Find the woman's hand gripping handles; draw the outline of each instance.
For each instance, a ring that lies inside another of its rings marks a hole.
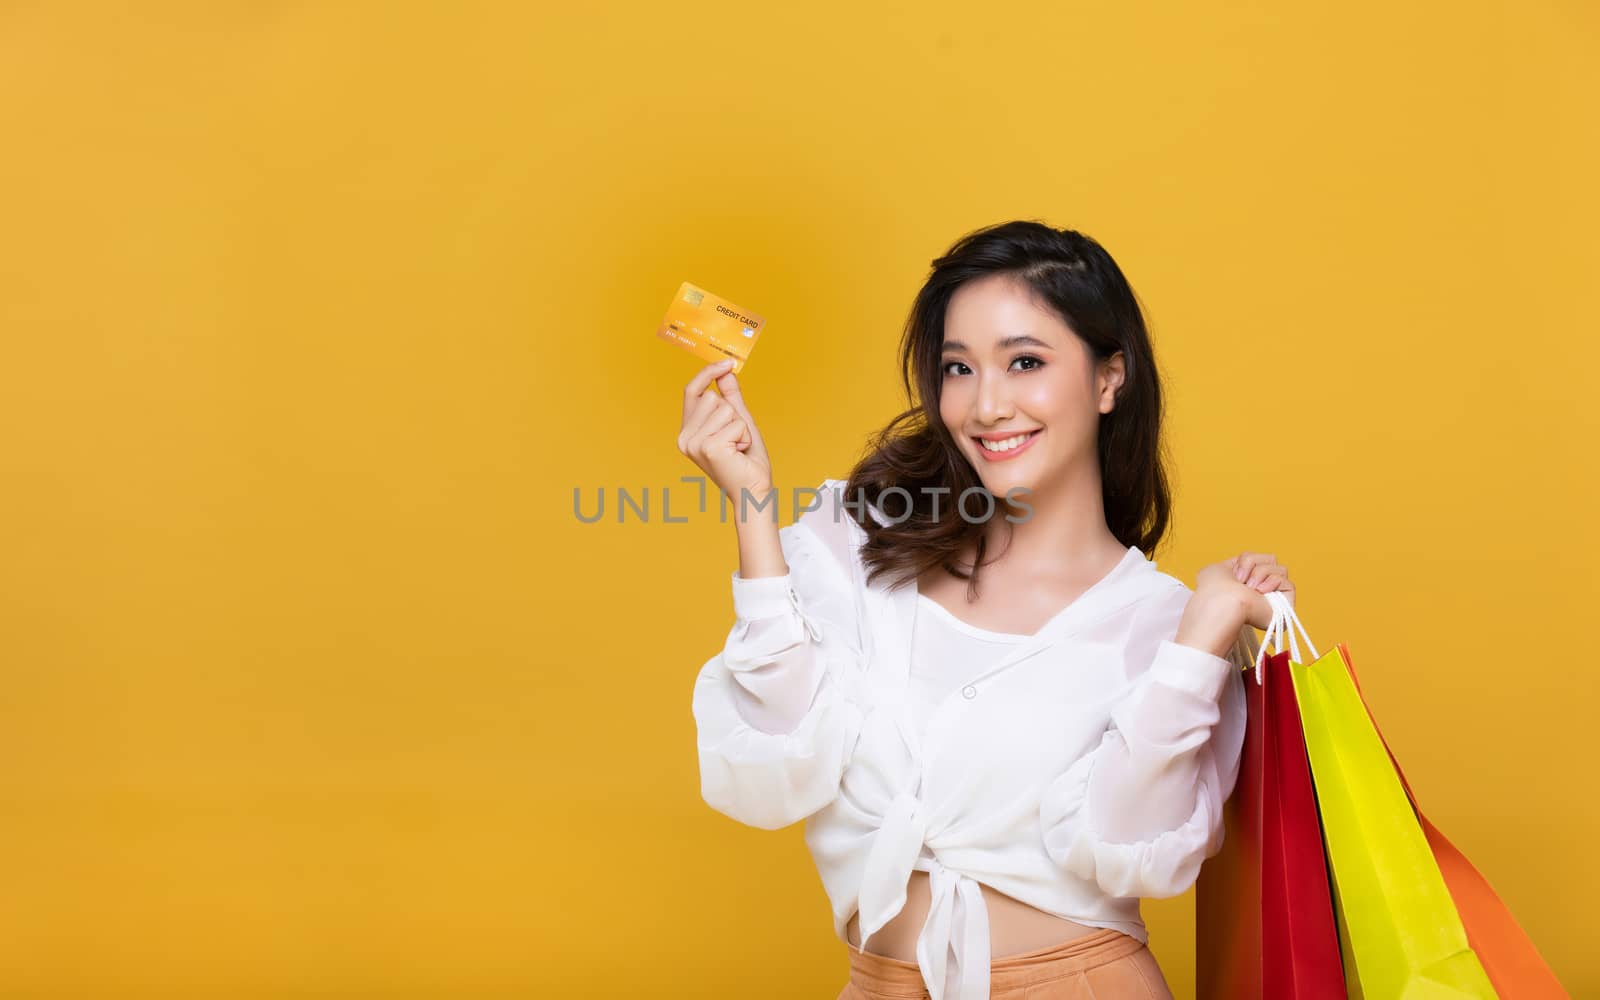
[[[1280,638],[1285,621],[1294,618],[1295,587],[1289,580],[1287,569],[1271,554],[1244,552],[1230,559],[1203,567],[1197,575],[1194,593],[1186,607],[1175,638],[1176,642],[1205,650],[1219,657],[1227,657],[1246,625],[1269,631],[1266,639]]]
[[[744,400],[729,359],[705,366],[689,381],[684,390],[682,426],[677,440],[678,450],[703,471],[732,502],[740,556],[739,575],[746,579],[783,575],[789,572],[780,545],[771,461],[763,439]]]

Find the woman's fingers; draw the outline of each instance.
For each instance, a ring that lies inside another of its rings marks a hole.
[[[692,406],[696,400],[702,397],[714,378],[731,369],[732,360],[725,360],[706,365],[687,383],[684,392],[684,414],[686,423]]]
[[[1257,562],[1249,571],[1244,582],[1248,586],[1255,587],[1272,573],[1282,570],[1275,563],[1265,562]]]
[[[702,450],[707,444],[721,440],[721,433],[730,424],[740,419],[730,406],[722,405],[709,414],[694,437],[694,442],[699,444]]]
[[[1252,595],[1249,600],[1251,610],[1249,622],[1259,628],[1265,628],[1273,616],[1264,596],[1273,592],[1282,593],[1293,607],[1296,598],[1295,589],[1286,568],[1271,553],[1244,552],[1234,557],[1203,568],[1197,577],[1196,588],[1228,587],[1225,582],[1230,574],[1236,584],[1247,586]]]
[[[720,375],[715,379],[718,390],[723,398],[729,402],[741,416],[748,420],[750,417],[736,376],[731,369]]]
[[[731,370],[716,379],[717,388],[723,398],[733,407],[748,426],[748,437],[750,442],[758,440],[760,435],[755,422],[745,402],[735,374]],[[749,447],[748,441],[743,447]]]
[[[689,405],[678,439],[679,452],[688,453],[688,447],[699,435],[706,421],[719,409],[730,409],[725,401],[714,392],[704,394]]]
[[[1243,552],[1233,558],[1230,562],[1236,581],[1243,583],[1253,565],[1253,553]]]
[[[771,468],[759,432],[750,416],[737,380],[731,373],[732,361],[724,361],[705,366],[685,387],[682,425],[677,439],[678,449],[731,496],[742,486],[771,482]]]
[[[1262,571],[1271,569],[1278,566],[1273,555],[1261,553],[1245,552],[1236,557],[1234,572],[1235,578],[1241,582],[1251,586],[1251,577]]]
[[[750,436],[748,426],[743,418],[730,410],[727,420],[713,430],[708,422],[706,433],[707,442],[730,445],[742,452],[749,446]]]
[[[1279,571],[1267,572],[1248,585],[1261,592],[1266,593],[1275,590],[1283,589],[1287,581],[1286,573]]]
[[[732,360],[725,360],[707,365],[696,374],[685,387],[683,425],[678,438],[679,451],[687,455],[694,442],[708,438],[716,431],[725,430],[729,422],[722,414],[726,408],[740,421],[739,431],[728,439],[739,451],[744,452],[760,442],[760,434],[744,400],[737,378],[732,371]],[[708,391],[714,381],[717,391]]]

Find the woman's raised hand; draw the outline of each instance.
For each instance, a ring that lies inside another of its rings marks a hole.
[[[690,380],[684,391],[683,420],[677,443],[679,451],[686,456],[735,502],[740,501],[740,490],[747,490],[758,500],[773,487],[771,464],[764,442],[744,401],[729,359],[707,365]],[[710,389],[715,380],[717,392]]]
[[[1292,607],[1295,599],[1294,585],[1289,581],[1287,569],[1271,554],[1244,552],[1232,558],[1203,568],[1197,574],[1196,594],[1203,588],[1209,591],[1232,594],[1243,603],[1244,615],[1242,622],[1264,630],[1271,622],[1273,611],[1264,594],[1282,590]]]
[[[1247,624],[1265,630],[1273,619],[1273,609],[1264,594],[1281,590],[1293,607],[1295,590],[1286,570],[1272,554],[1244,552],[1235,557],[1203,567],[1197,574],[1196,585],[1179,627],[1177,641],[1210,650],[1220,656],[1230,647],[1241,627]]]

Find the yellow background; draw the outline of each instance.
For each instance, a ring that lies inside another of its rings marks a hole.
[[[5,4],[0,23],[0,995],[10,997],[282,997],[737,996],[832,998],[847,967],[797,826],[775,834],[739,827],[699,801],[689,691],[730,625],[734,533],[710,515],[661,524],[658,491],[695,471],[675,450],[681,390],[696,362],[654,336],[670,296],[687,279],[769,317],[744,381],[783,484],[846,475],[866,436],[899,408],[893,344],[929,261],[965,230],[1017,216],[1077,227],[1106,243],[1144,299],[1169,389],[1179,519],[1160,567],[1181,576],[1246,548],[1276,553],[1291,569],[1313,639],[1348,642],[1378,716],[1429,813],[1490,876],[1576,997],[1600,995],[1593,925],[1600,809],[1594,797],[1596,413],[1597,13],[1588,1],[1383,4],[1067,4],[642,5],[609,9],[573,4]],[[1192,990],[1191,898],[1147,905],[1156,951],[1180,998]],[[652,523],[578,523],[573,489],[652,491]]]

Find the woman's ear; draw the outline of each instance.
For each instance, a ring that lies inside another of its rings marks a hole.
[[[1124,356],[1120,350],[1098,364],[1096,386],[1098,397],[1098,409],[1101,414],[1110,413],[1115,408],[1116,394],[1125,377]]]

